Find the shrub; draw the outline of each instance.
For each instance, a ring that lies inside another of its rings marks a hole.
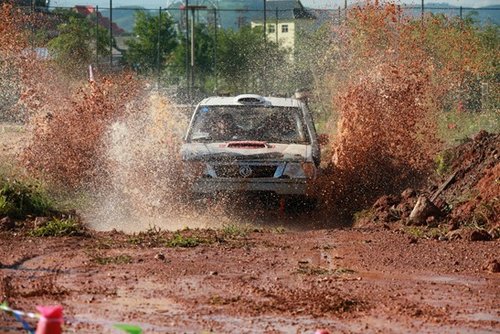
[[[166,242],[167,247],[181,247],[185,248],[196,247],[201,244],[205,241],[196,236],[184,236],[180,233],[176,233],[171,239]]]
[[[29,233],[31,236],[38,237],[47,237],[52,236],[56,237],[67,236],[80,236],[85,234],[85,230],[83,226],[78,222],[72,219],[59,219],[55,218],[46,224],[40,227],[36,228]]]
[[[0,179],[0,216],[4,215],[13,218],[23,219],[30,215],[46,215],[52,211],[52,204],[47,194],[43,190],[40,185],[24,182],[18,180]]]

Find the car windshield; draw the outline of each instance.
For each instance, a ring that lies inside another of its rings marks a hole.
[[[197,110],[195,118],[187,141],[200,142],[251,141],[263,141],[271,143],[298,143],[302,144],[309,143],[309,137],[305,129],[301,109],[296,107],[271,107],[249,106],[200,106]]]

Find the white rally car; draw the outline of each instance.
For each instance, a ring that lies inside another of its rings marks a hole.
[[[197,105],[192,117],[181,152],[185,167],[185,174],[192,179],[192,191],[196,193],[239,192],[270,192],[279,195],[308,195],[316,177],[320,160],[320,148],[312,117],[305,104],[298,100],[290,98],[266,97],[247,94],[233,97],[214,97],[206,98]]]

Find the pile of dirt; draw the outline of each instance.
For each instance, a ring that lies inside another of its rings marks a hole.
[[[416,190],[408,188],[399,195],[385,195],[379,198],[371,208],[358,213],[356,217],[356,225],[361,226],[374,223],[397,223],[435,228],[440,227],[443,233],[434,235],[441,239],[460,238],[466,235],[460,231],[468,231],[467,235],[470,240],[490,240],[500,237],[500,222],[499,218],[500,206],[499,190],[500,174],[500,134],[491,134],[481,130],[475,137],[466,140],[461,144],[438,155],[436,174],[429,178],[426,186]]]

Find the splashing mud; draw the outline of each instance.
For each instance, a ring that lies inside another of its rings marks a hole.
[[[399,192],[409,186],[418,187],[431,171],[435,154],[443,146],[437,136],[436,114],[445,111],[453,111],[467,87],[467,83],[491,66],[490,57],[480,48],[479,39],[470,29],[449,19],[431,17],[416,21],[404,16],[400,8],[392,2],[367,1],[365,5],[350,10],[345,21],[332,28],[327,39],[332,45],[322,58],[325,64],[324,73],[316,79],[327,84],[328,93],[321,96],[333,96],[329,128],[338,129],[332,145],[333,156],[321,182],[321,196],[327,221],[349,220],[354,212],[364,208],[380,195]],[[268,221],[276,218],[267,210],[250,205],[236,195],[208,208],[205,202],[197,214],[196,203],[189,199],[189,185],[182,180],[183,170],[178,151],[188,118],[167,98],[147,88],[147,82],[128,72],[96,75],[96,82],[90,83],[81,80],[81,76],[69,76],[50,61],[33,61],[33,57],[17,57],[9,67],[16,69],[21,99],[28,110],[30,131],[33,137],[23,154],[24,164],[30,172],[51,182],[57,187],[89,197],[90,204],[82,209],[84,215],[95,229],[142,230],[154,225],[167,229],[208,226],[237,221],[252,209],[252,216],[266,215]],[[0,51],[4,56],[22,55],[29,41],[25,33],[0,35]],[[0,31],[26,31],[16,28],[14,8],[3,5],[1,16],[9,19],[0,23]]]
[[[182,181],[182,165],[179,153],[182,136],[188,121],[186,116],[166,98],[156,93],[145,93],[140,102],[136,101],[133,105],[129,105],[124,115],[110,124],[105,134],[105,158],[107,162],[109,177],[108,185],[99,189],[98,201],[90,209],[86,215],[92,226],[97,229],[105,229],[118,228],[124,230],[144,230],[151,226],[158,226],[165,229],[178,229],[186,226],[197,227],[195,223],[183,219],[190,210],[187,204],[188,185]]]
[[[355,212],[365,207],[382,194],[398,193],[408,186],[418,187],[433,169],[433,159],[442,146],[438,137],[437,114],[454,108],[453,102],[465,86],[466,79],[483,71],[488,64],[480,62],[479,40],[458,22],[444,18],[427,17],[421,22],[404,16],[400,7],[391,2],[368,1],[363,5],[352,9],[344,23],[333,29],[336,41],[329,54],[335,61],[334,66],[326,71],[331,90],[335,92],[333,106],[340,117],[336,125],[338,132],[333,145],[332,172],[329,176],[333,185],[328,198],[333,198],[333,210],[345,212],[348,219]]]

